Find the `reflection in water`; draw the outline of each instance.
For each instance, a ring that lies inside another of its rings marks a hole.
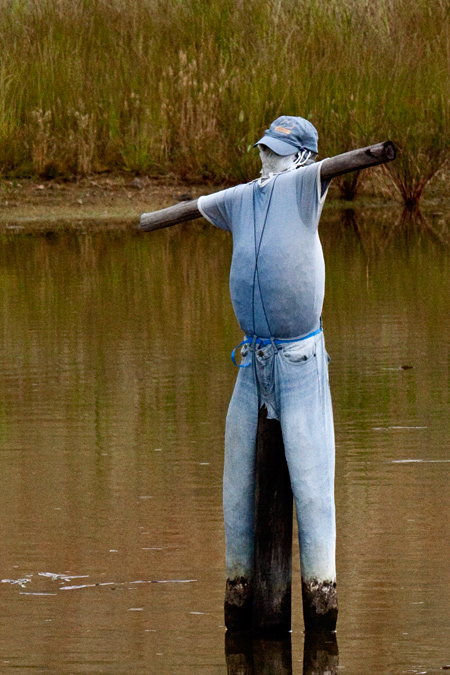
[[[309,632],[305,634],[303,668],[303,675],[336,675],[338,670],[338,647],[336,633],[327,633],[317,634]]]
[[[225,636],[225,651],[227,667],[227,675],[279,675],[292,675],[292,664],[291,635],[277,639],[270,639],[258,638],[243,632],[232,633],[227,632]]]
[[[197,223],[143,235],[124,233],[0,237],[0,582],[3,604],[0,619],[1,667],[43,675],[156,672],[160,675],[224,675],[226,668],[223,652],[224,545],[221,494],[225,414],[236,376],[229,352],[242,339],[230,304],[228,284],[231,243],[227,233]],[[327,271],[324,319],[336,429],[337,560],[341,610],[338,631],[342,672],[385,673],[436,669],[448,663],[448,627],[450,623],[450,434],[449,249],[421,228],[403,230],[387,208],[376,222],[373,213],[354,213],[354,226],[335,211],[326,211],[321,224]],[[293,669],[301,672],[301,594],[297,547],[293,547]],[[256,655],[242,662],[254,668],[273,657],[261,645]],[[324,649],[305,657],[305,667],[322,667]],[[427,220],[443,238],[446,224],[427,215]],[[130,583],[139,580],[166,583]]]
[[[227,675],[292,675],[292,657],[291,634],[279,639],[268,639],[255,637],[246,633],[233,633],[227,632],[225,638],[225,649],[227,668]],[[316,633],[310,632],[305,634],[303,664],[303,675],[336,675],[338,668],[338,647],[336,633]]]
[[[354,233],[359,241],[366,260],[367,265],[382,257],[390,247],[402,247],[409,252],[413,249],[432,242],[447,251],[450,247],[450,230],[449,219],[444,214],[439,212],[424,215],[419,209],[412,211],[406,209],[393,220],[391,210],[383,210],[374,224],[374,217],[372,213],[358,211],[350,208],[342,210],[339,220],[335,221],[333,226],[334,230],[340,231],[341,236],[346,236],[350,233]]]

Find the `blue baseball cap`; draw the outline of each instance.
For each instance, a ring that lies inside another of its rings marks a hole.
[[[275,120],[265,132],[264,136],[254,145],[262,144],[270,148],[274,152],[279,155],[285,156],[293,154],[301,149],[306,149],[316,153],[318,152],[318,133],[314,126],[307,120],[301,117],[281,116]]]

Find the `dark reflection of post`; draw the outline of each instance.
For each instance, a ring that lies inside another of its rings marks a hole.
[[[255,638],[253,644],[253,675],[292,675],[292,666],[291,637],[288,633],[284,638],[280,638],[271,640],[266,638]]]
[[[253,675],[252,640],[251,634],[241,633],[233,633],[227,632],[225,635],[225,652],[227,668],[227,675]]]
[[[227,668],[227,675],[292,675],[291,635],[289,634],[282,638],[272,639],[254,637],[248,633],[233,633],[227,632],[225,638],[225,648]],[[305,635],[303,667],[303,675],[336,675],[338,670],[338,647],[335,633],[326,633],[318,634],[309,632]]]
[[[313,633],[309,632],[305,634],[303,668],[303,675],[336,675],[338,671],[338,649],[336,633]]]
[[[227,633],[225,639],[225,648],[227,668],[227,675],[292,675],[291,637],[289,633],[284,638],[269,639],[256,637],[246,633]]]

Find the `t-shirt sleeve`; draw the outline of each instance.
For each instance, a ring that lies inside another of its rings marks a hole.
[[[231,211],[230,188],[207,196],[203,196],[198,199],[197,206],[203,217],[204,217],[210,222],[220,228],[231,232]]]
[[[306,220],[316,227],[317,227],[323,204],[325,200],[330,182],[330,180],[322,181],[320,175],[323,160],[310,165],[296,171],[298,183],[297,196],[299,210],[303,217],[307,215]]]

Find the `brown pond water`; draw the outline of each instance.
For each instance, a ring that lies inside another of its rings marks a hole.
[[[126,232],[37,236],[3,235],[0,242],[0,598],[0,669],[17,673],[225,674],[227,670],[222,609],[224,585],[224,541],[221,506],[224,419],[236,372],[228,355],[241,338],[229,301],[228,278],[231,244],[228,234],[193,223],[144,236]],[[322,236],[327,265],[327,289],[324,316],[336,426],[337,452],[338,574],[340,613],[338,626],[339,670],[345,673],[436,673],[450,663],[450,257],[448,248],[421,231],[402,232],[403,225],[367,214],[324,214]],[[294,561],[292,674],[303,673],[303,639],[297,554]],[[255,650],[253,671],[242,659],[228,655],[230,673],[290,673],[265,660],[263,645]],[[325,666],[308,664],[304,672],[325,673]]]

